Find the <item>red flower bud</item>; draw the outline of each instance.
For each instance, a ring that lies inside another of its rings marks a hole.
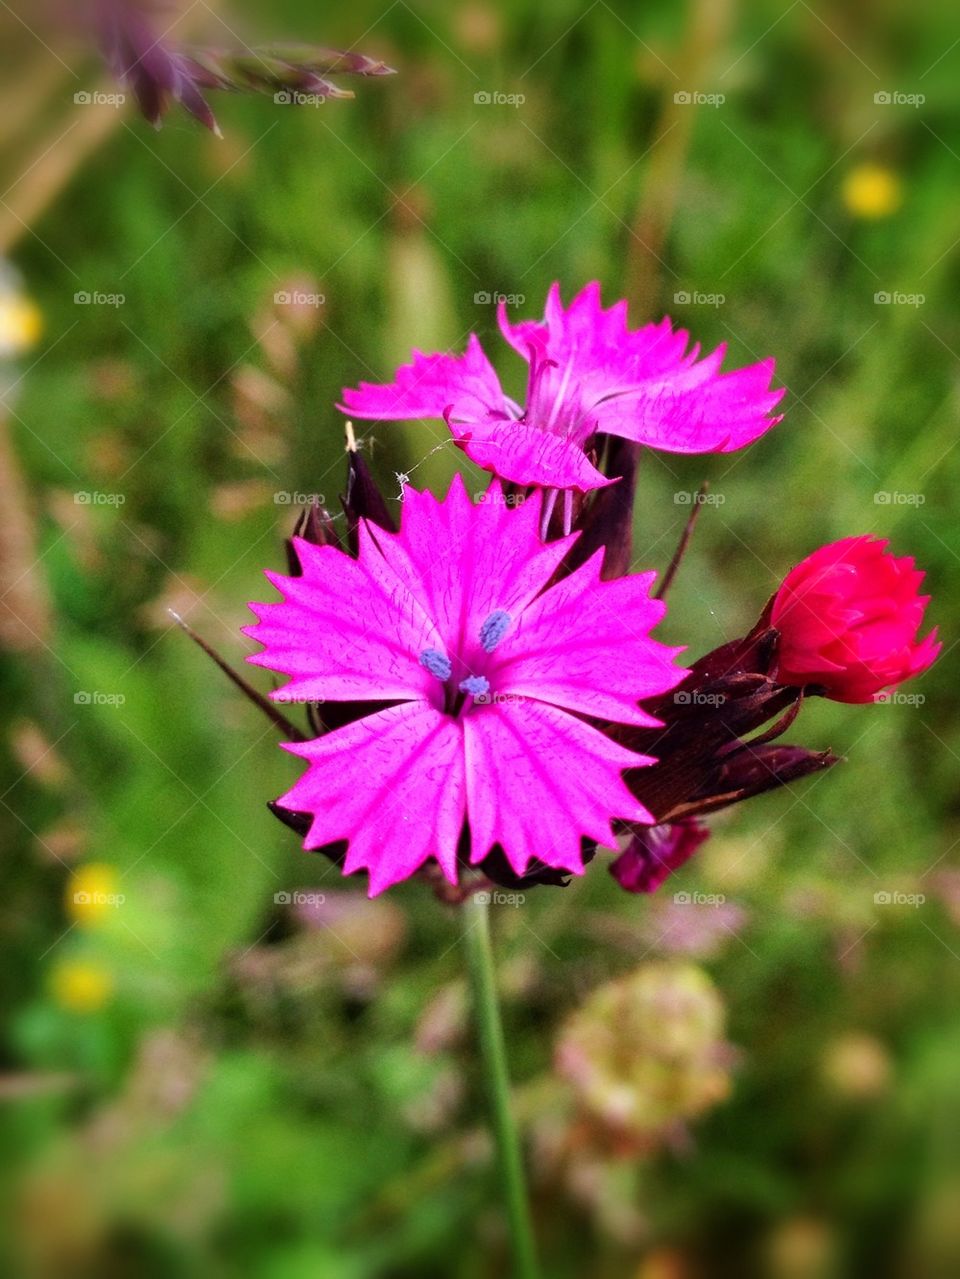
[[[898,558],[887,552],[888,541],[862,535],[825,545],[798,564],[787,576],[774,599],[770,621],[780,636],[774,677],[782,684],[821,686],[832,699],[849,703],[873,702],[879,694],[924,671],[935,660],[941,648],[935,629],[920,642],[917,637],[929,597],[918,594],[924,574],[915,568],[913,557]]]

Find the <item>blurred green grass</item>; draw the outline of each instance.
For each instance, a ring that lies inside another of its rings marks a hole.
[[[960,934],[943,872],[956,866],[958,737],[954,639],[960,625],[957,415],[956,127],[960,95],[952,15],[937,6],[731,9],[726,35],[713,7],[506,4],[352,9],[323,16],[291,0],[269,10],[250,4],[244,29],[357,46],[397,65],[398,78],[357,86],[357,101],[298,111],[240,98],[219,102],[223,144],[174,115],[158,135],[128,116],[15,254],[47,329],[19,399],[13,435],[35,506],[42,570],[56,606],[52,650],[4,658],[3,906],[7,1073],[70,1082],[2,1105],[3,1185],[19,1214],[5,1269],[26,1274],[241,1274],[269,1278],[499,1274],[502,1243],[489,1161],[459,1147],[482,1107],[481,1083],[463,1046],[432,1056],[410,1046],[430,994],[460,975],[455,919],[414,883],[392,893],[406,927],[394,950],[369,962],[378,979],[357,991],[338,961],[277,986],[249,965],[292,942],[273,894],[334,881],[263,809],[295,773],[262,723],[163,615],[169,601],[233,661],[248,649],[238,632],[294,514],[275,492],[338,493],[343,471],[339,388],[384,375],[413,347],[460,346],[469,330],[494,338],[495,316],[476,293],[521,293],[532,316],[555,278],[568,293],[596,276],[610,301],[632,290],[635,320],[670,312],[708,348],[726,340],[733,363],[773,353],[788,393],[784,424],[743,456],[644,459],[636,529],[637,567],[665,567],[688,510],[674,499],[708,477],[722,502],[707,509],[674,593],[663,637],[697,653],[746,629],[787,567],[823,540],[873,530],[926,567],[946,653],[920,686],[921,705],[809,707],[793,737],[850,756],[835,772],[732,812],[676,887],[728,895],[748,916],[707,966],[729,1006],[729,1038],[742,1049],[731,1099],[696,1125],[690,1153],[653,1155],[642,1167],[640,1202],[650,1233],[629,1247],[604,1234],[585,1210],[543,1193],[536,1209],[549,1275],[955,1275],[960,1258],[956,1145]],[[625,898],[599,866],[564,893],[539,892],[498,919],[504,973],[522,970],[507,1010],[515,1072],[522,1082],[549,1068],[553,1027],[589,986],[665,948],[648,930],[653,904]],[[267,370],[271,325],[290,323],[271,298],[292,281],[308,281],[327,301],[303,335],[278,408],[263,413],[235,382],[241,369]],[[392,493],[398,472],[437,486],[470,465],[428,426],[370,429],[372,465]],[[71,924],[59,851],[117,868],[125,906],[100,927]],[[891,1082],[866,1099],[830,1086],[823,1060],[853,1032],[869,1036],[890,1062]],[[876,221],[855,216],[843,202],[843,179],[864,162],[888,166],[903,182],[900,209]],[[56,966],[86,960],[108,972],[115,989],[103,1008],[80,1015],[50,993]],[[467,1090],[436,1131],[409,1122],[410,1105],[439,1094],[445,1069]],[[166,1102],[143,1057],[166,1046],[187,1100]],[[875,892],[924,892],[922,908],[874,906]],[[119,308],[73,305],[79,289],[124,293]],[[722,106],[672,106],[676,91],[725,94]],[[926,95],[922,107],[874,104],[881,89]],[[75,704],[78,689],[123,695],[123,706]],[[520,107],[475,104],[478,91],[524,94]],[[875,304],[879,291],[924,294],[923,306]],[[121,493],[123,505],[77,505],[76,492]],[[674,303],[680,292],[724,295],[721,306]],[[24,723],[38,724],[47,756],[24,742]],[[596,921],[614,919],[617,941],[597,942]],[[877,502],[883,492],[920,495],[922,503]]]

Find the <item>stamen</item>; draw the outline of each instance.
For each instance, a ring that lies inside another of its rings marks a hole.
[[[574,495],[572,489],[565,489],[564,494],[563,519],[563,531],[565,536],[569,536],[572,530],[573,516],[573,499]]]
[[[543,500],[540,531],[541,540],[546,541],[548,533],[550,522],[559,494],[559,490],[555,488],[545,490]]]
[[[419,654],[419,662],[428,672],[442,682],[448,680],[452,673],[452,665],[448,657],[435,649],[426,649]]]
[[[571,357],[564,370],[559,385],[554,392],[553,402],[547,419],[544,425],[544,429],[553,430],[564,404],[573,371],[574,361]],[[568,424],[568,436],[569,434],[569,422]]]
[[[476,698],[481,697],[488,693],[490,688],[489,681],[483,676],[470,676],[459,683],[459,690],[464,693]]]
[[[557,362],[540,353],[533,342],[527,344],[529,365],[525,420],[539,425],[539,419],[543,416],[542,395],[542,385],[549,370],[557,368]]]
[[[485,652],[489,653],[493,651],[503,638],[512,620],[511,615],[502,609],[497,609],[491,613],[481,625],[479,636],[481,644]]]

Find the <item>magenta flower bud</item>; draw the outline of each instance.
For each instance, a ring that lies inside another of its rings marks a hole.
[[[610,871],[624,890],[633,893],[653,893],[671,873],[684,864],[709,837],[710,830],[694,818],[686,820],[637,829],[623,853],[611,864]]]
[[[831,699],[854,704],[875,701],[879,695],[929,668],[941,649],[935,628],[922,641],[917,638],[929,597],[918,594],[924,573],[916,569],[913,557],[898,558],[887,551],[888,541],[862,535],[825,545],[800,562],[787,576],[772,602],[771,624],[780,633],[774,677],[782,684],[821,687]]]

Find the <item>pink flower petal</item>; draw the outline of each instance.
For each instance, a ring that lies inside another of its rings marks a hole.
[[[654,820],[628,790],[621,776],[622,770],[653,762],[616,744],[599,731],[557,708],[523,698],[474,709],[463,721],[466,752],[466,777],[473,863],[481,863],[495,843],[501,845],[514,872],[524,874],[533,859],[577,875],[582,874],[581,837],[610,846],[614,841],[611,817],[648,824]]]
[[[518,628],[510,632],[496,651],[492,682],[506,693],[532,697],[574,711],[617,722],[654,727],[660,722],[639,708],[637,700],[667,692],[681,681],[687,672],[672,664],[681,649],[668,647],[650,638],[650,631],[665,615],[666,605],[649,597],[655,574],[633,575],[608,581],[599,579],[604,555],[602,548],[584,565],[540,596],[524,613]]]
[[[382,385],[361,382],[358,389],[344,388],[342,411],[359,418],[383,420],[440,419],[452,406],[466,416],[482,418],[491,415],[506,415],[506,402],[496,373],[486,356],[476,335],[471,335],[464,355],[414,353],[412,362],[399,368],[394,382]]]
[[[698,362],[699,346],[688,349],[689,333],[674,327],[669,319],[630,331],[625,300],[606,310],[602,307],[599,284],[591,282],[564,308],[557,283],[549,288],[544,323],[510,324],[503,304],[499,313],[501,332],[517,351],[528,358],[531,347],[562,370],[571,364],[576,372],[575,387],[593,430],[616,435],[665,451],[685,453],[730,451],[750,443],[782,419],[769,415],[785,392],[768,390],[775,362],[771,359],[721,375],[720,366],[726,349],[722,346]]]
[[[727,452],[747,446],[782,419],[770,413],[784,394],[784,389],[768,390],[775,364],[772,359],[723,374],[717,371],[723,356],[723,346],[697,364],[684,363],[654,379],[636,385],[597,407],[597,429],[664,451],[680,453]]]
[[[370,897],[415,873],[429,857],[436,858],[449,882],[457,883],[457,847],[465,815],[464,749],[462,723],[422,703],[409,703],[384,710],[310,742],[285,745],[285,749],[309,761],[309,771],[278,801],[285,807],[314,817],[303,847],[311,850],[339,840],[350,840],[343,873],[368,870]]]
[[[498,608],[514,615],[521,613],[541,591],[562,560],[574,539],[560,539],[544,546],[539,535],[541,500],[509,501],[495,480],[485,492],[472,499],[459,475],[454,477],[445,500],[439,501],[428,492],[406,489],[400,534],[389,535],[376,530],[376,545],[393,574],[412,588],[435,620],[446,652],[459,652],[467,662],[480,651],[479,636],[483,621]]]
[[[447,420],[454,437],[475,464],[507,480],[526,486],[535,485],[552,488],[569,488],[587,492],[612,483],[590,462],[580,442],[547,432],[536,426],[502,418],[460,423],[451,418]]]
[[[358,562],[332,546],[317,546],[297,538],[293,540],[304,573],[300,578],[268,573],[267,577],[285,597],[281,602],[249,605],[259,620],[243,630],[266,649],[246,660],[290,676],[290,682],[272,695],[277,701],[382,700],[436,696],[436,681],[417,660],[423,650],[442,647],[443,641],[434,622],[412,591],[377,555],[366,555]]]
[[[639,379],[656,377],[683,366],[689,335],[681,330],[674,331],[669,319],[631,331],[628,326],[627,301],[621,300],[606,310],[602,306],[599,282],[592,281],[574,297],[568,307],[563,306],[558,282],[551,285],[547,297],[544,322],[524,321],[511,326],[503,303],[499,308],[498,317],[502,334],[518,353],[527,358],[531,346],[562,367],[572,360],[576,362],[579,376],[592,378],[611,389],[622,383],[629,385]],[[695,358],[696,349],[688,358]]]

